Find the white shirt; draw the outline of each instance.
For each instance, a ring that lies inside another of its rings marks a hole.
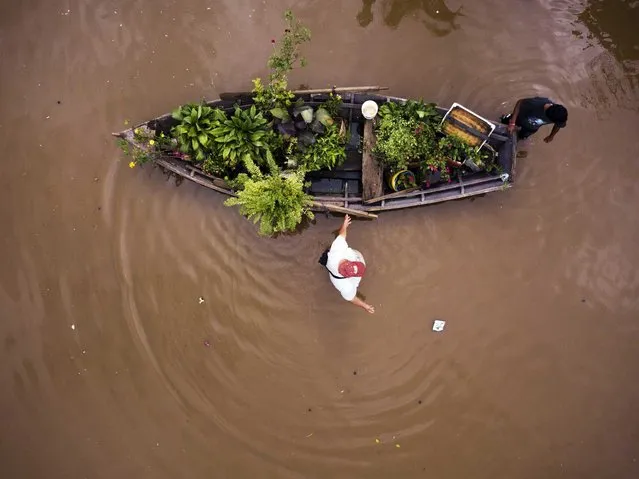
[[[343,276],[338,272],[338,267],[341,260],[345,259],[351,261],[360,261],[365,264],[364,258],[360,252],[349,247],[344,237],[338,235],[333,242],[329,251],[326,267],[332,273],[341,279],[336,278],[329,274],[331,282],[340,293],[345,300],[350,301],[356,297],[357,290],[362,278],[356,277],[340,278]]]

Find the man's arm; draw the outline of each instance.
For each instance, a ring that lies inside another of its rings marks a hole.
[[[520,107],[522,100],[518,100],[514,108],[513,112],[509,121],[508,129],[509,133],[513,133],[515,131],[516,125],[516,121],[519,113]]]
[[[343,222],[338,233],[338,235],[343,237],[346,238],[348,228],[351,223],[351,219],[349,215],[347,214],[346,214]]]
[[[554,123],[553,128],[549,136],[548,136],[543,140],[547,143],[550,143],[554,138],[561,128],[555,124]]]
[[[371,314],[375,312],[375,308],[367,303],[361,300],[356,296],[350,301],[353,304],[362,308]]]

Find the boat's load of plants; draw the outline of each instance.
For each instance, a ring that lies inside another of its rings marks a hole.
[[[442,118],[433,104],[425,104],[420,101],[409,100],[404,103],[385,103],[379,109],[379,119],[376,126],[376,135],[377,141],[373,152],[389,172],[389,178],[394,178],[395,173],[409,169],[417,173],[426,187],[435,181],[450,181],[453,174],[462,174],[466,171],[491,171],[497,167],[494,155],[487,145],[481,149],[473,148],[456,135],[447,135],[442,132],[440,125]],[[394,181],[393,188],[403,189],[413,186],[404,181]]]
[[[319,107],[306,104],[288,88],[288,74],[296,66],[306,64],[299,48],[310,39],[310,31],[296,20],[291,11],[284,14],[286,29],[268,61],[270,72],[267,80],[254,79],[250,105],[237,104],[234,108],[214,108],[204,103],[183,105],[176,109],[169,118],[155,120],[133,130],[133,135],[119,141],[124,151],[132,157],[131,167],[169,155],[189,162],[204,173],[216,178],[223,178],[237,196],[226,201],[227,206],[237,205],[243,215],[259,223],[259,233],[267,235],[294,230],[304,218],[311,218],[312,197],[306,193],[305,177],[307,173],[318,170],[329,170],[341,166],[346,157],[347,131],[345,120],[340,116],[342,104],[340,95],[331,93]],[[415,101],[408,101],[402,104],[388,103],[381,105],[376,127],[377,141],[374,153],[393,177],[393,188],[400,189],[450,178],[451,172],[458,172],[464,169],[487,170],[493,167],[494,158],[470,147],[456,137],[443,135],[439,126],[441,119],[434,105]]]

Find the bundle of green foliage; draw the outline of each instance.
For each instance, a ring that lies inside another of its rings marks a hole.
[[[288,88],[288,74],[298,62],[303,67],[306,63],[300,52],[300,46],[310,40],[311,36],[310,30],[299,22],[294,16],[291,10],[287,10],[284,15],[286,26],[280,43],[268,61],[268,66],[271,70],[268,84],[264,85],[259,77],[253,80],[253,99],[260,110],[264,113],[269,112],[275,108],[287,109],[291,106],[294,95]]]
[[[295,230],[304,218],[313,219],[313,214],[311,210],[312,198],[304,192],[304,174],[301,170],[292,174],[284,176],[278,173],[259,177],[244,177],[243,188],[238,192],[238,196],[225,201],[225,205],[230,206],[239,205],[240,213],[255,223],[259,222],[259,234],[264,235],[271,235],[278,233]]]
[[[490,172],[498,168],[495,162],[495,158],[487,147],[479,150],[475,147],[467,144],[463,139],[453,134],[442,137],[438,140],[436,147],[431,154],[425,157],[421,164],[422,171],[425,177],[432,172],[441,171],[441,180],[450,180],[450,173],[452,168],[464,165],[472,168],[477,171],[482,170]]]
[[[377,135],[377,140],[374,152],[384,165],[392,171],[405,170],[409,164],[432,153],[436,145],[436,134],[441,118],[437,112],[434,105],[415,101],[408,101],[404,104],[390,103],[383,104],[379,109],[379,120],[376,131]]]
[[[212,132],[219,154],[227,169],[235,168],[240,160],[248,154],[257,164],[264,164],[266,152],[271,151],[269,141],[273,141],[274,134],[267,121],[254,105],[247,109],[236,107],[233,116],[225,117]]]
[[[391,172],[406,169],[410,164],[419,162],[422,174],[426,181],[436,172],[440,180],[450,180],[452,168],[460,168],[462,164],[476,170],[492,171],[497,168],[494,158],[486,148],[481,150],[469,145],[456,135],[442,135],[439,126],[441,117],[436,110],[434,104],[425,104],[421,102],[408,101],[404,104],[390,103],[382,105],[379,110],[380,119],[377,126],[377,141],[374,152],[383,163]]]
[[[173,117],[181,122],[173,128],[172,133],[177,140],[181,152],[188,155],[191,160],[202,165],[203,170],[210,174],[221,175],[228,174],[234,170],[246,155],[250,156],[258,165],[264,165],[266,152],[277,145],[277,139],[268,122],[254,105],[248,109],[236,108],[233,114],[229,116],[222,110],[204,105],[186,105],[173,112]]]
[[[317,139],[300,153],[299,165],[307,171],[313,171],[323,169],[332,169],[342,164],[346,158],[345,141],[345,135],[340,133],[340,129],[334,124],[327,126],[325,132],[317,137]]]
[[[338,127],[332,117],[325,108],[321,107],[315,110],[310,106],[301,103],[293,109],[292,115],[286,110],[275,109],[276,125],[277,131],[289,142],[286,150],[287,166],[302,169],[307,172],[322,169],[331,169],[341,164],[346,157],[345,140],[345,133],[342,128]]]
[[[197,162],[203,162],[211,156],[217,153],[217,145],[215,141],[216,136],[214,130],[226,119],[226,115],[220,109],[214,108],[201,104],[188,104],[180,107],[172,113],[173,118],[181,122],[172,129],[172,134],[177,140],[180,151],[188,156],[193,160]]]

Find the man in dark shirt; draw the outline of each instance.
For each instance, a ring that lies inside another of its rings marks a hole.
[[[547,124],[553,124],[553,128],[550,134],[543,140],[547,143],[551,142],[559,130],[565,126],[568,118],[568,113],[565,107],[559,104],[553,103],[550,99],[542,97],[536,97],[518,100],[512,113],[501,118],[502,124],[508,124],[508,131],[512,133],[519,126],[518,139],[524,139],[537,132],[540,127]]]

